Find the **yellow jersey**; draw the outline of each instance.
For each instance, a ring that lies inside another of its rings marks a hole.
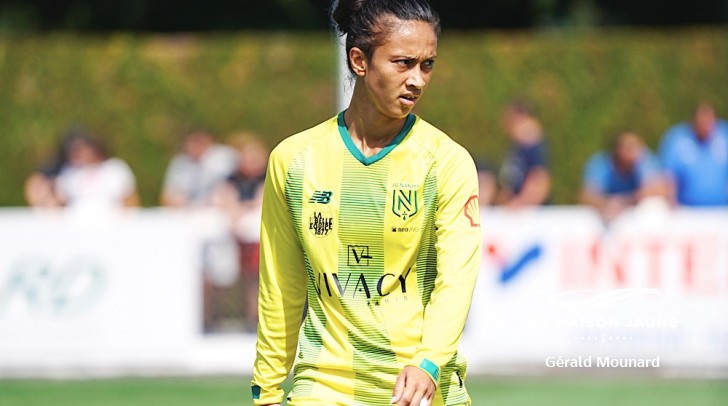
[[[467,151],[439,130],[415,115],[409,115],[404,126],[391,144],[372,157],[365,157],[355,146],[344,123],[343,112],[326,122],[284,140],[271,152],[264,192],[262,215],[258,337],[252,385],[254,404],[280,403],[285,398],[281,385],[293,367],[294,384],[288,399],[288,405],[389,405],[397,375],[405,365],[414,365],[427,372],[438,387],[432,405],[465,405],[471,403],[464,385],[465,361],[457,352],[480,264],[481,244],[475,164]]]

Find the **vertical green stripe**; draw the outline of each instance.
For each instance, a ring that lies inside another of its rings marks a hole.
[[[441,370],[440,389],[445,405],[463,405],[468,401],[469,396],[464,383],[466,367],[465,360],[456,352],[453,356]]]
[[[387,156],[372,164],[365,166],[349,154],[345,154],[342,178],[339,225],[339,275],[340,279],[351,278],[348,288],[341,300],[342,306],[353,327],[348,333],[353,349],[353,369],[355,373],[357,385],[354,389],[354,404],[388,404],[392,392],[383,388],[382,380],[389,374],[397,375],[396,358],[388,334],[384,329],[384,317],[380,314],[379,299],[376,283],[384,273],[384,222],[386,210],[388,173],[391,159]],[[366,247],[371,258],[358,264],[351,249],[355,246],[360,250]],[[363,279],[367,282],[367,288],[352,289],[353,281],[358,281]]]
[[[298,370],[302,368],[313,368],[323,345],[322,334],[325,328],[326,321],[314,289],[312,289],[314,276],[307,251],[303,249],[304,261],[309,281],[307,295],[308,302],[307,315],[303,327],[303,333],[299,339],[299,359],[306,360],[306,362],[297,363],[293,376],[300,376]],[[289,167],[286,179],[285,195],[288,208],[300,240],[303,247],[303,228],[302,209],[304,201],[303,196],[303,191],[305,167],[304,151],[296,156]],[[295,385],[297,395],[308,395],[313,388],[312,382],[297,380]]]
[[[425,217],[423,222],[422,237],[417,258],[417,268],[418,288],[421,293],[421,297],[423,308],[429,302],[437,274],[437,264],[435,218],[438,204],[437,189],[438,188],[436,174],[437,166],[432,156],[429,163],[430,169],[425,179],[423,190],[423,211],[422,215]]]

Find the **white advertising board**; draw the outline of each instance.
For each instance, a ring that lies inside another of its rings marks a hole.
[[[39,370],[88,370],[98,369],[135,370],[147,368],[170,369],[184,365],[185,354],[194,346],[199,335],[201,306],[200,243],[196,230],[179,214],[138,212],[99,217],[77,217],[68,213],[36,213],[18,210],[0,211],[0,372]]]
[[[468,360],[470,373],[537,373],[574,368],[607,369],[621,373],[625,367],[611,362],[656,362],[659,366],[632,367],[663,374],[669,371],[697,371],[728,376],[728,211],[630,212],[606,229],[594,211],[577,207],[552,207],[535,210],[482,210],[483,244],[482,267],[461,348]],[[255,337],[250,334],[205,335],[202,331],[202,290],[201,256],[205,239],[226,233],[218,218],[151,209],[112,216],[92,217],[7,209],[0,211],[0,376],[139,374],[251,373]]]
[[[464,350],[476,370],[494,370],[518,367],[580,367],[605,368],[633,366],[664,371],[671,368],[728,371],[728,211],[703,211],[648,212],[637,210],[624,215],[606,229],[594,211],[577,208],[550,208],[536,211],[484,211],[482,215],[483,239],[483,263],[464,339]]]

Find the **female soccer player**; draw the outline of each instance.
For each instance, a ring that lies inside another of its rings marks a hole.
[[[439,19],[425,0],[338,0],[331,14],[339,32],[346,35],[347,64],[354,77],[354,90],[349,109],[315,127],[284,140],[271,154],[265,184],[262,219],[258,341],[252,388],[255,405],[279,405],[284,399],[280,386],[293,366],[294,383],[286,404],[296,406],[363,405],[470,405],[464,384],[466,363],[457,351],[479,266],[481,235],[479,221],[476,169],[470,155],[438,129],[410,113],[428,86],[437,52]]]

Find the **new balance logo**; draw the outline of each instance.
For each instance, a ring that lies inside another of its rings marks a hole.
[[[330,203],[333,192],[331,191],[317,191],[316,190],[308,201],[309,203],[313,203],[326,204]]]
[[[369,260],[373,258],[369,253],[369,246],[349,245],[348,248],[348,262],[347,260],[349,266],[369,266]]]

